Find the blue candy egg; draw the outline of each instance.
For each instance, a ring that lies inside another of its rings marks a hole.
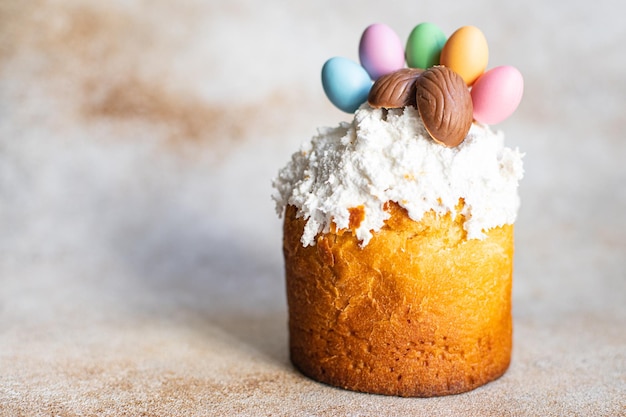
[[[323,66],[321,75],[323,88],[329,100],[339,109],[347,113],[353,113],[367,100],[372,84],[370,77],[366,70],[360,65],[349,59],[341,57],[333,57],[327,61]]]

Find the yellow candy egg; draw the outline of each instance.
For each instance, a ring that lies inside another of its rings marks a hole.
[[[445,66],[453,70],[461,76],[468,86],[471,86],[486,69],[488,62],[488,46],[486,38],[480,29],[473,26],[465,26],[460,28],[452,34],[446,42],[441,52],[440,59],[440,64]]]

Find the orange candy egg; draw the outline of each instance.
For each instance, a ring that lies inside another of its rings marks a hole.
[[[477,28],[473,26],[465,26],[460,28],[452,34],[446,42],[441,52],[440,60],[440,64],[445,66],[453,70],[461,76],[468,86],[471,86],[483,73],[487,67],[488,61],[488,45],[484,34]]]

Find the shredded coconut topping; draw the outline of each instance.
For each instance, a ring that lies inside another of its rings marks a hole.
[[[304,246],[313,245],[317,234],[329,232],[332,222],[339,229],[349,229],[350,209],[362,206],[366,215],[356,229],[352,231],[364,247],[390,216],[384,209],[385,202],[393,201],[406,209],[410,218],[419,221],[426,212],[432,210],[439,214],[454,213],[460,198],[465,200],[461,213],[465,218],[464,226],[468,239],[483,239],[485,230],[514,222],[519,208],[518,182],[523,176],[522,153],[504,146],[504,135],[500,132],[494,133],[488,126],[474,123],[464,141],[458,147],[448,148],[433,141],[426,131],[415,107],[386,110],[372,108],[365,104],[356,113],[352,123],[340,123],[339,127],[318,129],[318,134],[302,146],[301,150],[293,154],[291,160],[279,173],[273,184],[277,192],[273,196],[278,214],[283,215],[286,205],[294,205],[298,210],[298,217],[307,219],[301,241]]]

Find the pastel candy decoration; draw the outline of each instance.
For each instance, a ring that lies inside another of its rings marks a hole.
[[[363,67],[355,62],[349,59],[341,57],[334,57],[326,61],[322,68],[321,78],[324,91],[330,101],[339,109],[347,113],[354,113],[367,99],[372,83],[369,75]]]
[[[416,26],[411,32],[408,38],[405,51],[407,65],[412,68],[417,68],[426,69],[439,64],[441,51],[446,42],[446,36],[442,30],[436,25],[432,23],[424,22]]]
[[[380,76],[388,74],[404,67],[405,62],[404,49],[403,43],[397,34],[387,25],[378,23],[368,26],[362,34],[359,45],[359,54],[360,62],[370,76],[372,80],[377,80]]]
[[[506,119],[517,109],[523,94],[523,78],[518,70],[510,66],[500,66],[486,72],[489,55],[487,41],[483,33],[475,26],[462,26],[446,40],[445,35],[435,24],[424,22],[414,27],[403,50],[401,41],[394,31],[384,24],[373,24],[367,27],[361,37],[359,48],[360,64],[343,57],[330,58],[323,66],[321,76],[324,91],[331,102],[342,111],[353,114],[367,100],[372,107],[394,108],[416,105],[425,122],[432,121],[430,131],[443,126],[443,132],[430,133],[438,141],[453,147],[464,138],[459,134],[448,140],[455,126],[450,127],[451,115],[455,117],[462,115],[463,119],[488,124],[496,124]],[[465,101],[461,108],[449,106],[461,99]],[[410,68],[405,68],[404,59]]]
[[[509,117],[517,108],[521,100],[523,93],[524,84],[522,75],[515,67],[509,66],[500,66],[489,70],[477,79],[472,88],[470,93],[472,98],[473,108],[473,116],[476,121],[487,124],[497,124]]]
[[[486,69],[488,62],[488,46],[486,38],[480,29],[473,26],[464,26],[455,31],[446,42],[441,52],[440,59],[440,64],[452,69],[462,77],[468,86],[471,86]]]

